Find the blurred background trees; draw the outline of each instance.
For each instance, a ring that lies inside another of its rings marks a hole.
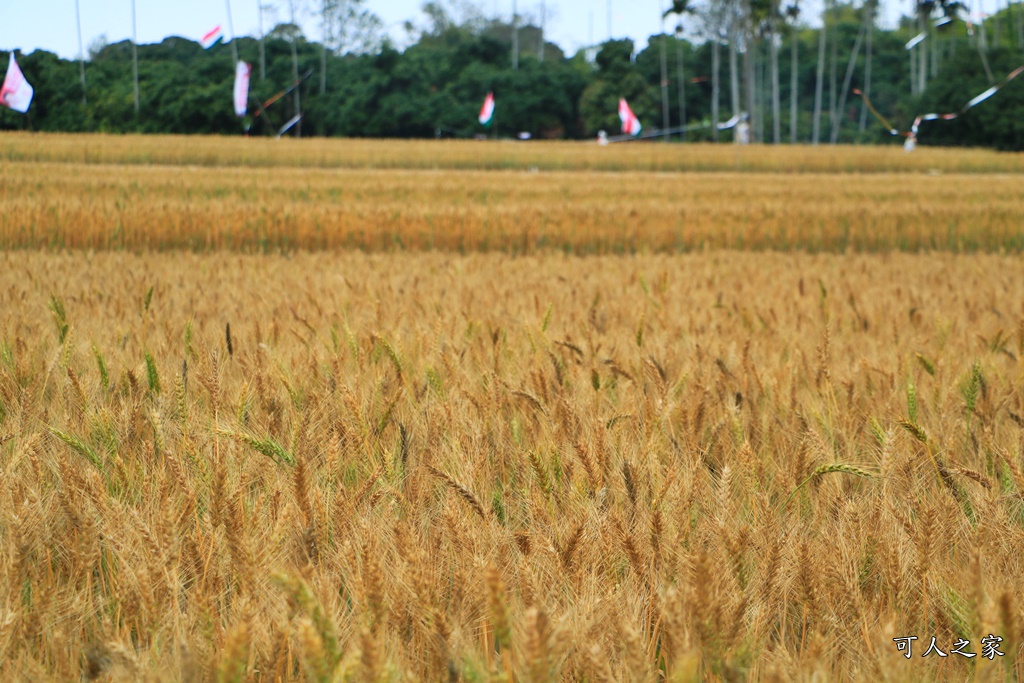
[[[238,57],[253,64],[252,107],[293,84],[292,41],[304,80],[300,86],[304,135],[378,137],[512,136],[525,131],[535,138],[581,138],[618,131],[617,100],[625,96],[648,132],[689,124],[688,140],[714,140],[716,122],[749,111],[754,142],[894,142],[851,90],[868,89],[878,109],[904,130],[917,113],[953,111],[1024,61],[1024,12],[1018,2],[968,26],[959,2],[926,0],[893,31],[877,27],[878,0],[829,1],[815,27],[797,2],[785,5],[778,0],[710,0],[669,4],[666,14],[675,24],[638,51],[630,39],[614,39],[567,54],[544,36],[542,22],[519,14],[516,20],[487,17],[471,4],[426,3],[423,25],[405,24],[406,46],[396,47],[366,0],[314,0],[316,36],[305,36],[297,26],[284,22],[267,31],[264,41],[266,79],[260,79],[261,39],[237,38]],[[0,130],[239,134],[251,123],[251,135],[271,134],[295,113],[293,98],[283,98],[256,121],[237,119],[230,108],[234,71],[230,46],[221,44],[204,51],[195,41],[171,36],[158,44],[139,45],[140,114],[134,112],[130,42],[97,41],[89,48],[85,99],[77,63],[40,50],[17,58],[37,93],[28,117],[0,109]],[[928,143],[1024,149],[1024,81],[1023,77],[955,123],[924,123]],[[485,130],[475,119],[487,91],[496,94],[494,125]],[[922,32],[925,38],[908,50],[904,45]],[[511,58],[513,40],[518,44],[516,69]]]

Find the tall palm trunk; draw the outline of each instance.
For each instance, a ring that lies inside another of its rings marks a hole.
[[[1024,49],[1024,4],[1019,0],[1015,3],[1016,9],[1015,21],[1016,25],[1016,46],[1018,50]]]
[[[265,35],[263,25],[263,7],[262,0],[258,0],[258,16],[260,39],[259,45],[260,65],[260,78],[262,82],[266,77],[266,63],[265,40]]]
[[[830,21],[831,26],[830,47],[831,48],[829,61],[830,73],[829,102],[829,120],[830,126],[834,126],[837,115],[837,84],[838,44],[838,22]],[[826,5],[833,10],[836,8],[834,0]]]
[[[737,19],[734,9],[730,20],[729,53],[730,87],[730,94],[732,110],[732,116],[738,115],[740,111],[740,99],[737,44],[738,31],[736,25]]]
[[[516,0],[513,0],[512,25],[512,69],[517,71],[519,62],[518,22],[517,5]]]
[[[677,70],[678,100],[680,116],[680,124],[682,128],[680,135],[680,139],[685,139],[686,135],[685,128],[687,124],[685,90],[683,42],[681,39],[677,39]]]
[[[845,116],[845,110],[847,95],[851,84],[852,78],[860,48],[866,29],[867,14],[865,12],[865,20],[862,22],[855,41],[847,67],[838,104],[837,115],[832,126],[831,143],[837,144],[842,121]]]
[[[816,80],[813,121],[812,128],[812,144],[817,145],[820,141],[821,120],[825,64],[826,44],[826,26],[824,25],[819,31],[818,59],[817,63]]]
[[[546,3],[542,0],[541,5],[541,12],[538,53],[538,61],[542,63],[544,62],[545,54],[545,45],[546,37],[545,33],[546,25]]]
[[[993,44],[996,49],[1001,48],[1002,36],[1002,27],[1000,11],[1000,0],[996,0],[996,9],[993,18]]]
[[[320,95],[324,95],[326,93],[327,81],[327,46],[321,43],[321,51],[320,60],[321,64],[320,73],[320,82],[319,91]]]
[[[977,42],[978,50],[986,75],[990,85],[994,84],[995,80],[987,56],[988,47],[987,32],[984,17],[979,23],[978,39]]]
[[[259,80],[266,81],[266,36],[263,32],[263,0],[256,0],[256,6],[259,16]]]
[[[765,113],[768,108],[766,100],[768,91],[766,87],[766,61],[763,57],[760,41],[757,47],[757,52],[753,55],[754,67],[754,98],[756,118],[754,119],[753,140],[760,143],[764,141],[765,121]]]
[[[319,91],[320,95],[325,95],[327,87],[328,44],[333,40],[332,29],[331,0],[322,0],[321,5],[321,12],[322,32],[320,62],[320,84]]]
[[[918,93],[923,93],[927,87],[928,75],[928,48],[931,41],[931,33],[928,26],[929,21],[922,10],[919,14],[919,29],[925,33],[925,39],[916,48],[918,51]]]
[[[745,97],[746,110],[749,116],[749,121],[753,124],[757,120],[756,115],[760,107],[757,106],[755,90],[755,62],[754,39],[752,23],[750,0],[744,0],[744,37],[747,43],[744,55]]]
[[[139,71],[138,66],[137,35],[136,6],[135,0],[132,0],[131,8],[132,24],[132,45],[133,67],[134,99],[134,105],[137,116],[140,111]]]
[[[781,141],[781,114],[778,49],[777,40],[777,28],[776,11],[773,2],[771,22],[770,43],[771,71],[771,87],[773,134],[773,144],[779,145]]]
[[[667,51],[665,43],[664,22],[663,27],[662,34],[659,38],[660,50],[661,74],[661,89],[663,130],[668,130],[670,127],[670,111],[667,66]],[[669,143],[669,136],[665,135],[662,140]]]
[[[909,51],[909,63],[910,73],[911,95],[916,96],[918,92],[917,83],[918,85],[917,66],[917,51],[916,48]]]
[[[293,100],[294,109],[297,116],[301,114],[301,97],[300,92],[301,88],[298,85],[298,72],[297,41],[297,35],[293,32],[291,43],[291,47],[293,67],[293,78],[296,85],[294,89]],[[296,28],[295,17],[294,0],[289,0],[290,14],[292,27]],[[301,139],[301,119],[295,125],[296,137]]]
[[[225,4],[228,29],[228,38],[230,41],[233,63],[236,64],[239,60],[238,49],[233,27],[233,20],[230,0],[225,0]]]
[[[791,144],[796,144],[797,140],[798,89],[798,32],[794,26],[791,38],[791,66],[790,85],[791,89],[790,96],[790,140]]]
[[[874,14],[875,6],[873,0],[869,0],[866,6],[866,10],[869,14],[867,27],[866,44],[864,84],[863,92],[869,100],[871,91],[871,78],[873,47],[873,38]],[[859,132],[864,133],[866,130],[868,111],[866,101],[862,102],[859,124]]]
[[[712,99],[711,103],[712,117],[712,137],[713,141],[717,142],[719,138],[719,134],[718,125],[720,121],[720,75],[721,67],[720,48],[721,46],[719,37],[715,35],[715,39],[712,44]]]
[[[79,53],[80,78],[82,90],[82,100],[83,104],[87,104],[87,91],[86,76],[84,60],[84,51],[82,35],[81,22],[80,5],[79,0],[75,0],[76,18]]]

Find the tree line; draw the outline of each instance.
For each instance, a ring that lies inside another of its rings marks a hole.
[[[569,55],[546,38],[540,22],[501,21],[434,2],[425,5],[425,26],[406,25],[410,43],[400,50],[382,32],[380,22],[356,0],[330,1],[348,13],[324,14],[322,36],[306,37],[294,23],[280,24],[264,36],[244,38],[205,50],[192,40],[172,36],[157,44],[137,46],[139,104],[135,105],[132,44],[128,41],[94,45],[83,65],[40,49],[17,58],[36,93],[28,117],[0,109],[0,129],[240,135],[268,135],[301,110],[301,136],[395,137],[478,136],[511,137],[525,131],[535,138],[588,138],[603,130],[618,133],[617,99],[625,96],[647,130],[688,127],[673,139],[730,140],[732,134],[714,124],[748,112],[753,140],[766,143],[862,143],[893,140],[853,90],[863,90],[893,125],[905,131],[916,114],[955,111],[1024,62],[1024,11],[1018,2],[973,25],[961,20],[962,6],[950,0],[923,0],[915,17],[904,17],[893,31],[877,27],[877,0],[856,4],[827,0],[820,27],[808,27],[796,4],[784,7],[779,0],[725,0],[694,10],[686,0],[676,0],[666,15],[678,29],[651,37],[640,52],[629,39],[612,39]],[[925,122],[920,135],[925,144],[983,146],[1012,150],[1024,149],[1024,76],[956,121]],[[239,119],[232,111],[233,50],[253,67],[250,111],[303,78],[294,97],[281,98],[260,117]],[[485,130],[475,119],[485,93],[494,92],[497,103],[493,125]]]

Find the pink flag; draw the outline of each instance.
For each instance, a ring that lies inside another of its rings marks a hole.
[[[478,116],[479,123],[485,126],[490,125],[493,117],[495,105],[494,97],[492,92],[488,92],[486,96]]]
[[[34,90],[24,77],[17,63],[13,52],[10,52],[9,65],[3,84],[0,88],[0,104],[20,113],[27,113],[34,95]]]
[[[234,108],[237,116],[242,117],[246,115],[248,107],[248,95],[250,82],[251,66],[245,62],[239,61],[236,67],[236,74],[234,86]]]
[[[619,102],[619,116],[622,123],[622,133],[636,136],[640,134],[642,127],[638,119],[630,108],[626,100],[623,97]]]
[[[202,37],[200,41],[201,46],[205,49],[209,49],[223,38],[222,26],[218,25]]]

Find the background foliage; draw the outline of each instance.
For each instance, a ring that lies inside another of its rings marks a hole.
[[[616,100],[625,96],[649,132],[662,124],[660,41],[664,41],[668,59],[669,123],[680,124],[677,59],[681,50],[688,125],[711,122],[712,33],[707,21],[686,14],[680,35],[651,36],[648,47],[638,52],[630,39],[611,40],[570,56],[546,41],[534,25],[519,28],[519,69],[512,69],[510,24],[478,17],[455,19],[440,4],[429,4],[428,26],[408,27],[411,44],[400,50],[386,39],[361,41],[349,51],[335,41],[327,50],[289,24],[279,25],[265,37],[266,79],[254,65],[252,98],[263,101],[293,83],[291,36],[296,36],[299,74],[314,74],[302,83],[303,135],[410,138],[486,135],[508,138],[523,130],[541,138],[586,138],[603,129],[617,134]],[[0,130],[240,134],[251,120],[238,120],[231,111],[232,67],[231,47],[222,43],[207,51],[191,40],[171,36],[159,44],[139,46],[141,113],[134,112],[130,42],[93,46],[87,64],[87,104],[83,100],[78,64],[41,50],[18,58],[37,93],[28,117],[0,109]],[[934,34],[934,74],[923,93],[912,95],[910,57],[903,45],[919,31],[909,18],[897,30],[874,29],[872,100],[896,126],[905,131],[916,113],[955,110],[989,85],[975,41],[959,21]],[[769,44],[774,40],[778,49],[782,139],[789,142],[791,77],[795,67],[797,88],[797,142],[811,141],[819,30],[788,22],[780,13],[774,25],[764,19],[751,34],[755,104],[755,134],[768,141],[771,127]],[[1016,81],[959,121],[924,124],[928,144],[983,146],[1018,150],[1024,148],[1024,80]],[[834,59],[841,85],[866,9],[838,3],[827,12],[831,42],[825,58]],[[997,80],[1024,61],[1014,6],[1003,11],[1003,30],[987,37],[987,57]],[[892,139],[869,114],[863,127],[861,99],[849,93],[843,104],[838,142],[884,142]],[[253,134],[268,135],[294,114],[292,98],[283,98],[252,126]],[[486,91],[493,90],[498,104],[493,128],[485,129],[475,122],[480,103]],[[726,46],[722,48],[720,120],[732,116]],[[238,38],[239,58],[259,65],[259,39]],[[850,88],[864,88],[865,48],[855,58]],[[825,83],[822,141],[828,141],[830,86]],[[690,140],[711,140],[709,127],[689,133]],[[798,60],[791,60],[794,40]]]

